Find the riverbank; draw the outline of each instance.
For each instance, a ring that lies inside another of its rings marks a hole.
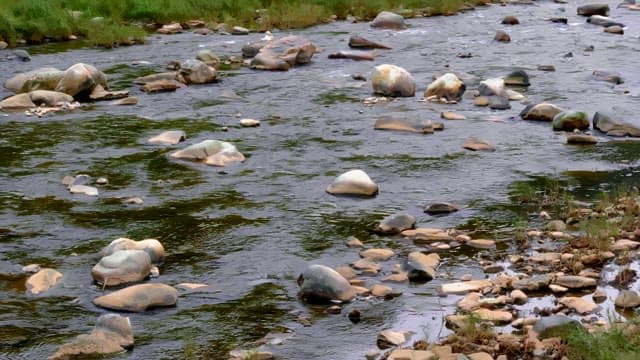
[[[347,0],[339,1],[268,1],[258,0],[224,1],[193,0],[188,2],[177,0],[149,1],[143,0],[88,1],[74,0],[54,0],[50,1],[28,0],[18,2],[3,0],[0,4],[0,39],[12,46],[23,43],[37,44],[47,41],[61,41],[85,39],[91,44],[99,46],[129,45],[143,42],[148,32],[171,22],[184,22],[199,19],[208,29],[215,29],[218,24],[224,23],[230,26],[241,26],[256,31],[279,29],[303,28],[337,19],[345,19],[350,16],[362,21],[370,20],[383,10],[398,11],[407,17],[452,14],[471,5],[487,4],[489,0],[414,0],[406,1],[390,0],[368,1]]]

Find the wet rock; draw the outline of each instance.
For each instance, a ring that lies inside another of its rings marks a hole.
[[[543,71],[554,72],[556,70],[554,65],[539,65],[537,68],[538,70]]]
[[[379,333],[377,339],[377,344],[380,349],[385,349],[401,345],[409,339],[410,333],[406,332],[402,332],[389,330],[384,330]]]
[[[510,293],[510,297],[513,299],[515,304],[525,304],[528,300],[528,296],[521,290],[515,289]]]
[[[481,81],[479,85],[478,90],[481,96],[485,96],[489,97],[494,96],[506,96],[505,81],[503,78],[492,78]]]
[[[172,154],[171,157],[179,159],[204,162],[205,164],[215,166],[224,166],[238,162],[243,162],[245,159],[244,155],[239,152],[233,144],[227,142],[216,140],[206,140],[199,143],[191,145]]]
[[[446,73],[435,80],[429,85],[424,94],[424,98],[429,98],[434,97],[438,99],[444,98],[448,101],[459,101],[464,93],[466,89],[464,82],[452,73]]]
[[[394,65],[387,64],[383,64],[376,67],[372,75],[371,80],[374,93],[386,96],[399,97],[413,97],[415,94],[415,82],[411,74],[402,68]]]
[[[58,69],[51,67],[45,67],[16,75],[4,82],[4,87],[17,94],[22,93],[27,93],[36,90],[54,90],[56,86],[65,73]]]
[[[530,83],[528,74],[523,70],[518,69],[512,72],[506,76],[505,76],[503,80],[505,85],[518,86],[530,86]]]
[[[353,236],[350,236],[345,242],[345,244],[349,247],[361,247],[365,245],[360,240]]]
[[[415,218],[409,214],[403,213],[397,213],[388,216],[379,223],[375,229],[377,233],[388,235],[393,235],[398,234],[405,230],[415,228]]]
[[[509,34],[502,30],[498,30],[495,35],[493,39],[493,40],[498,42],[509,43],[511,40]]]
[[[536,275],[529,278],[517,279],[512,282],[512,286],[514,289],[532,291],[538,291],[547,288],[552,281],[552,277],[548,275]]]
[[[59,272],[53,269],[47,268],[43,268],[33,275],[27,279],[26,284],[27,293],[37,295],[46,291],[55,286],[62,279],[63,275]]]
[[[501,24],[510,25],[514,25],[519,24],[519,21],[517,17],[511,15],[507,15],[501,22]]]
[[[571,134],[567,135],[567,143],[570,144],[597,144],[598,140],[595,136],[583,134]]]
[[[149,139],[148,140],[149,143],[154,143],[169,144],[174,145],[186,140],[186,133],[181,130],[176,130],[172,131],[165,131],[160,134]]]
[[[163,245],[157,239],[147,239],[139,241],[135,241],[127,238],[117,238],[99,252],[99,256],[102,258],[113,254],[121,250],[141,250],[147,253],[152,264],[162,264],[165,257],[165,253]]]
[[[126,98],[129,94],[128,90],[115,91],[111,91],[105,90],[102,85],[96,85],[93,89],[89,95],[89,100],[94,101],[102,101],[118,99]]]
[[[550,315],[552,316],[542,317],[534,324],[533,330],[537,333],[539,338],[542,339],[561,336],[574,329],[581,329],[582,325],[578,321],[563,315]]]
[[[424,282],[431,281],[435,276],[435,268],[439,265],[440,258],[438,254],[432,254],[426,255],[418,251],[409,253],[406,266],[409,280],[415,282]]]
[[[598,304],[605,302],[608,298],[607,293],[602,290],[598,289],[593,293],[592,298],[595,303]]]
[[[152,74],[145,76],[136,78],[133,82],[136,84],[143,85],[151,83],[158,81],[175,81],[176,77],[176,72],[172,71],[171,72],[167,72]]]
[[[454,238],[441,229],[423,228],[416,229],[404,230],[401,234],[417,243],[439,241],[450,241]]]
[[[495,147],[487,142],[474,137],[470,137],[472,138],[467,139],[463,145],[463,148],[474,151],[495,151]]]
[[[550,284],[549,287],[552,293],[556,294],[560,294],[565,293],[569,291],[569,288],[562,286],[554,284]]]
[[[381,268],[379,264],[373,260],[369,259],[360,259],[350,265],[355,269],[361,271],[363,275],[367,275],[374,276],[378,274]]]
[[[553,119],[552,126],[554,131],[572,131],[576,129],[580,130],[584,130],[590,128],[590,124],[588,116],[585,112],[575,111],[564,111],[557,114]]]
[[[198,52],[196,56],[196,59],[211,67],[215,69],[220,63],[220,58],[212,51],[208,49],[203,49]]]
[[[399,30],[407,27],[402,16],[391,12],[383,11],[378,14],[370,24],[371,28]]]
[[[401,118],[394,118],[386,116],[377,119],[375,125],[375,130],[391,130],[412,132],[429,134],[434,132],[433,123],[429,120],[421,120]]]
[[[374,183],[364,171],[360,170],[351,170],[342,174],[335,179],[332,184],[327,187],[326,192],[335,195],[371,196],[375,196],[378,192],[378,185]]]
[[[459,309],[466,312],[470,312],[479,308],[482,306],[481,299],[483,294],[475,292],[473,292],[466,295],[456,304]]]
[[[582,16],[586,16],[599,15],[604,16],[608,15],[610,9],[608,4],[602,3],[588,4],[582,5],[577,7],[577,14]]]
[[[255,119],[241,119],[239,122],[242,127],[256,127],[260,126],[260,121]]]
[[[446,120],[465,120],[466,118],[464,115],[460,114],[450,111],[445,111],[441,112],[441,118],[445,119]]]
[[[106,75],[91,65],[81,63],[77,63],[68,68],[64,73],[62,77],[56,86],[55,91],[68,94],[74,97],[81,96],[88,96],[94,89],[98,85],[105,89],[107,88],[107,80]]]
[[[492,249],[496,247],[495,242],[494,240],[484,239],[474,239],[467,242],[466,243],[468,246],[480,249]]]
[[[176,91],[177,89],[186,86],[183,84],[175,80],[158,80],[156,81],[152,81],[145,84],[141,87],[141,90],[147,93],[166,92]]]
[[[607,135],[614,134],[617,136],[625,136],[640,137],[640,128],[635,126],[634,125],[614,118],[614,116],[607,113],[601,112],[595,112],[593,119],[593,127],[607,134]]]
[[[394,350],[388,355],[387,360],[433,360],[438,358],[432,351],[424,350],[402,349]]]
[[[22,49],[17,49],[12,52],[13,56],[19,60],[24,61],[24,62],[31,61],[31,56],[26,50]]]
[[[255,42],[244,45],[241,50],[242,52],[242,57],[245,58],[252,58],[256,56],[262,47],[263,47],[268,43],[265,41],[261,41],[259,42]]]
[[[389,259],[395,255],[394,251],[390,249],[382,249],[375,248],[366,250],[360,252],[360,256],[364,258],[367,258],[376,261],[385,261]]]
[[[121,352],[134,346],[134,342],[133,335],[129,318],[114,314],[104,314],[98,318],[91,334],[79,336],[69,343],[62,345],[48,360],[62,360],[99,357],[110,354]]]
[[[582,315],[588,314],[594,312],[598,309],[598,305],[594,303],[584,299],[577,297],[564,297],[559,300],[559,303],[573,310]]]
[[[99,194],[98,189],[94,187],[85,185],[73,185],[69,187],[69,191],[73,194],[82,194],[90,196],[98,196]]]
[[[387,286],[382,285],[378,284],[376,284],[372,286],[371,290],[371,294],[376,297],[386,297],[393,293],[393,289]]]
[[[552,121],[556,115],[564,111],[564,110],[555,105],[548,103],[540,103],[526,106],[519,115],[524,120]]]
[[[605,27],[605,28],[613,26],[618,26],[622,28],[626,26],[625,25],[621,23],[613,21],[611,18],[604,16],[596,15],[595,15],[588,17],[587,22],[592,24],[595,25]]]
[[[254,58],[250,61],[250,67],[254,69],[280,71],[285,71],[296,65],[308,64],[317,50],[315,45],[305,38],[297,36],[288,36],[283,38],[269,41],[263,46],[260,49]]]
[[[493,360],[493,358],[489,353],[483,352],[476,352],[478,353],[469,354],[468,359],[471,360]],[[459,360],[461,359],[456,359]]]
[[[476,292],[481,291],[485,288],[492,286],[491,280],[485,279],[480,280],[473,280],[454,283],[444,284],[440,285],[438,289],[440,293],[447,295],[450,294],[464,294],[470,292]]]
[[[329,54],[328,57],[330,59],[348,59],[358,61],[373,61],[377,55],[373,52],[354,50],[351,51],[341,51],[334,53]]]
[[[234,35],[248,35],[250,31],[246,28],[239,26],[234,26],[232,29],[231,34]]]
[[[110,255],[103,257],[98,264],[93,267],[91,273],[95,281],[106,286],[114,286],[126,283],[142,281],[149,276],[151,268],[151,260],[147,252],[140,250],[119,250]]]
[[[0,102],[0,109],[5,110],[14,110],[27,109],[32,108],[36,106],[33,102],[28,94],[18,94],[5,99]]]
[[[349,40],[349,47],[353,48],[376,49],[391,49],[391,47],[372,41],[371,41],[360,36],[354,35],[356,36],[351,36]]]
[[[455,212],[459,210],[458,206],[454,204],[445,202],[441,202],[439,203],[434,203],[429,205],[425,207],[424,212],[433,215],[441,214],[445,214]]]
[[[350,284],[344,277],[334,270],[324,265],[311,265],[302,273],[298,279],[298,283],[300,287],[300,295],[306,302],[351,301],[357,294]]]
[[[498,310],[493,310],[483,308],[472,311],[480,320],[488,321],[499,324],[508,323],[513,320],[513,316],[510,312]]]
[[[609,82],[615,84],[620,84],[624,83],[624,82],[620,74],[616,72],[605,71],[599,70],[594,70],[592,74],[595,79],[602,81]]]
[[[621,290],[618,294],[615,300],[615,306],[622,308],[634,308],[640,306],[640,296],[637,292],[630,290]]]
[[[124,201],[126,204],[135,205],[140,205],[144,203],[144,202],[141,198],[137,197],[131,197],[133,198],[129,198]]]
[[[475,106],[479,106],[481,107],[488,106],[489,104],[489,97],[485,96],[479,96],[475,98],[473,103],[474,103]]]
[[[640,242],[627,239],[619,239],[611,246],[611,250],[614,251],[628,251],[633,250],[637,248],[640,246]]]
[[[177,303],[178,293],[176,289],[168,285],[156,283],[144,284],[134,285],[111,293],[97,298],[93,300],[94,304],[101,307],[118,311],[141,312],[151,308],[173,306]]]
[[[622,27],[618,25],[614,25],[612,26],[606,27],[603,31],[607,33],[616,34],[620,34],[620,35],[624,34],[624,31]]]
[[[167,35],[168,34],[174,34],[181,33],[183,30],[182,26],[177,22],[173,22],[175,23],[166,24],[156,31],[158,33]]]
[[[504,96],[490,96],[489,98],[489,102],[488,104],[489,108],[496,110],[507,110],[511,108],[511,106],[509,102],[509,98],[508,98]]]
[[[180,68],[178,71],[178,80],[188,85],[193,84],[201,84],[216,82],[216,73],[215,69],[207,65],[202,61],[194,59],[188,59],[182,63]]]
[[[546,224],[545,229],[548,231],[562,231],[566,230],[566,224],[561,220],[553,220]]]

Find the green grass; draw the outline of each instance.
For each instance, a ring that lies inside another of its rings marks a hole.
[[[110,46],[141,41],[145,36],[144,24],[166,24],[174,21],[183,22],[197,18],[212,24],[224,22],[230,25],[241,25],[257,30],[301,28],[328,21],[333,14],[342,20],[351,14],[364,20],[373,18],[380,10],[398,11],[409,16],[417,12],[430,15],[453,14],[466,4],[486,4],[488,0],[308,0],[104,0],[0,0],[0,38],[14,46],[20,39],[32,43],[39,43],[45,40],[62,41],[74,35],[84,38],[97,45]],[[94,18],[103,18],[99,22]]]
[[[591,334],[581,329],[576,329],[571,331],[564,337],[567,347],[566,351],[567,355],[570,360],[625,360],[640,359],[640,329],[637,320],[633,320],[629,323],[615,327],[608,331],[601,331]]]

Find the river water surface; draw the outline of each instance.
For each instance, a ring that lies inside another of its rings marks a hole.
[[[310,64],[284,72],[261,72],[244,68],[220,71],[220,83],[184,88],[172,93],[145,95],[131,82],[135,77],[161,71],[168,61],[191,58],[202,48],[224,56],[239,55],[243,44],[260,39],[263,33],[246,36],[152,35],[146,45],[105,50],[88,48],[64,49],[65,44],[31,47],[32,62],[0,61],[2,78],[47,65],[63,69],[77,62],[90,63],[109,74],[111,88],[128,89],[140,99],[138,106],[120,107],[99,103],[68,113],[39,118],[13,113],[0,118],[0,359],[44,359],[78,334],[89,332],[98,316],[106,312],[90,302],[105,291],[92,283],[90,272],[99,250],[117,237],[160,239],[169,254],[158,278],[149,280],[174,285],[185,281],[215,285],[219,292],[181,295],[176,307],[130,315],[136,348],[115,358],[139,359],[224,358],[235,347],[251,348],[268,333],[281,339],[268,347],[280,359],[360,360],[374,346],[377,333],[383,329],[412,330],[416,339],[436,340],[446,334],[441,318],[452,311],[458,297],[437,297],[436,286],[468,272],[483,278],[482,270],[468,260],[483,254],[467,249],[445,252],[436,280],[422,285],[392,284],[404,294],[392,300],[359,299],[344,307],[341,315],[326,315],[323,307],[307,306],[297,298],[296,276],[309,264],[320,263],[336,267],[358,260],[358,251],[344,246],[345,238],[356,235],[368,247],[390,247],[400,254],[415,247],[400,238],[375,235],[372,230],[384,216],[402,210],[415,216],[419,227],[462,227],[475,236],[489,236],[503,241],[498,250],[512,253],[509,233],[517,220],[535,219],[535,211],[519,207],[510,196],[519,183],[539,190],[544,178],[561,179],[576,198],[585,199],[637,177],[640,143],[607,139],[592,147],[566,146],[565,135],[553,132],[547,123],[524,122],[515,118],[525,104],[512,102],[512,110],[498,111],[475,107],[469,98],[454,106],[418,102],[434,75],[452,71],[464,78],[468,89],[475,89],[479,81],[521,68],[530,74],[532,86],[521,90],[531,101],[548,101],[562,107],[590,112],[608,110],[637,125],[640,100],[640,13],[616,8],[617,2],[610,1],[613,19],[627,24],[624,36],[607,34],[576,15],[576,0],[565,6],[542,0],[535,5],[492,6],[454,16],[409,19],[410,28],[403,31],[371,30],[367,23],[334,23],[291,32],[275,32],[277,38],[291,33],[306,36],[323,49]],[[370,83],[351,80],[352,73],[370,75],[375,64],[398,64],[414,74],[419,96],[368,106],[361,101],[372,95]],[[168,153],[208,138],[233,142],[248,159],[242,164],[221,168],[170,160]],[[379,115],[437,120],[444,109],[465,114],[467,121],[445,121],[445,130],[429,135],[374,131],[374,122]],[[324,190],[339,173],[356,168],[366,171],[381,188],[378,197],[363,200],[330,196]],[[63,285],[39,297],[26,296],[21,266],[35,263],[63,272]],[[327,54],[346,49],[349,36],[356,34],[393,46],[370,63],[327,59]],[[61,182],[63,176],[83,173],[110,180],[97,198],[70,194]],[[170,129],[185,130],[189,139],[174,148],[145,144],[149,137]],[[425,203],[447,201],[462,205],[461,212],[435,218],[423,213]],[[465,151],[461,144],[474,135],[498,147],[492,154]],[[593,70],[619,71],[626,83],[617,86],[592,78]],[[491,38],[499,28],[511,34],[511,44],[495,43]],[[259,128],[239,128],[241,116],[263,120]],[[363,321],[353,325],[345,315],[352,309],[360,309]],[[516,15],[522,24],[508,27],[499,23],[505,15]],[[123,199],[134,196],[144,199],[143,205],[125,205]],[[537,65],[554,64],[556,72],[537,71]],[[568,17],[569,25],[548,22],[551,17]],[[296,321],[300,315],[313,321],[308,328]],[[461,53],[471,53],[471,58],[456,57]]]

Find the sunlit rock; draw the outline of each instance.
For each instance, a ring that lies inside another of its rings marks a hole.
[[[298,283],[301,288],[300,293],[301,298],[308,302],[325,302],[335,300],[344,302],[350,301],[356,296],[356,292],[348,281],[344,277],[334,270],[326,266],[317,264],[309,266],[298,278]]]
[[[351,170],[342,174],[335,179],[332,184],[327,187],[326,191],[331,194],[336,195],[369,196],[375,196],[378,192],[378,187],[364,171],[360,170]]]
[[[56,86],[55,91],[66,93],[74,97],[79,96],[88,96],[97,85],[101,85],[105,90],[107,87],[107,80],[106,75],[91,65],[82,63],[78,63],[68,68]]]
[[[370,24],[371,28],[387,29],[400,30],[406,28],[403,16],[398,14],[387,11],[383,11],[378,14]]]
[[[532,104],[525,107],[520,113],[520,117],[524,120],[553,121],[554,117],[565,110],[557,106],[550,103],[539,103],[537,104]]]
[[[214,82],[216,79],[216,70],[212,67],[199,60],[193,59],[188,59],[182,63],[180,68],[178,71],[177,80],[186,84],[202,84]]]
[[[433,122],[429,120],[417,119],[395,118],[384,116],[377,119],[374,126],[375,130],[389,130],[413,132],[420,133],[429,134],[434,132],[434,126]]]
[[[173,131],[166,131],[156,136],[149,138],[147,142],[152,143],[169,144],[174,145],[186,140],[186,133],[181,130],[175,130]]]
[[[171,157],[179,159],[204,162],[205,164],[215,166],[225,166],[233,163],[245,161],[244,155],[239,152],[233,144],[227,142],[216,140],[206,140],[199,143],[191,145],[172,154]]]
[[[118,311],[141,312],[151,308],[172,306],[176,304],[178,297],[178,293],[176,289],[168,285],[157,283],[150,283],[131,286],[94,299],[93,303],[98,306]]]
[[[37,295],[44,292],[57,285],[62,278],[63,278],[63,274],[53,269],[48,268],[44,268],[39,271],[33,275],[28,278],[26,282],[27,293]]]
[[[110,255],[103,257],[98,264],[93,267],[91,274],[96,282],[108,286],[113,286],[131,282],[138,282],[148,277],[151,269],[151,260],[147,252],[140,250],[119,250]]]
[[[387,64],[383,64],[376,67],[372,75],[371,80],[374,93],[386,96],[399,97],[411,97],[415,95],[415,90],[416,86],[415,81],[410,73],[404,69],[398,66]]]
[[[444,98],[449,101],[459,101],[464,93],[466,89],[464,82],[452,73],[446,73],[435,80],[429,85],[424,94],[424,98],[436,97],[437,99]]]
[[[375,230],[378,233],[388,235],[393,235],[398,234],[405,230],[414,228],[416,222],[414,217],[408,214],[404,213],[397,213],[388,216],[380,222],[377,226]]]
[[[422,282],[431,281],[435,276],[435,270],[439,263],[440,259],[439,255],[434,253],[427,255],[417,251],[409,253],[406,266],[409,280],[416,282]]]
[[[165,251],[163,246],[157,239],[148,239],[136,241],[126,238],[119,238],[114,240],[108,245],[100,251],[99,256],[103,257],[111,255],[120,250],[144,250],[149,256],[152,264],[159,264],[163,263],[165,256]]]

